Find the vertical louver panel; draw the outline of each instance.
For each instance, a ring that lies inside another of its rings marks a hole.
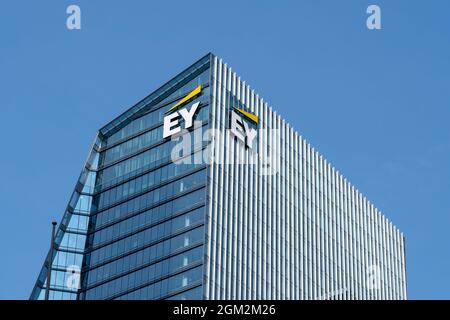
[[[211,116],[211,129],[219,130],[212,140],[212,152],[217,159],[210,167],[208,220],[204,281],[204,298],[209,299],[406,299],[405,262],[404,236],[373,205],[271,108],[219,58],[213,57],[212,63]],[[261,156],[272,155],[277,173],[273,175],[264,175],[263,161],[256,161],[253,166],[250,161],[256,151],[247,148],[228,133],[230,109],[237,106],[259,116],[259,129],[265,129],[258,132],[256,153]],[[276,135],[267,129],[277,129]]]

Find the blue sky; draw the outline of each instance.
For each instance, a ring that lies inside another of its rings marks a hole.
[[[53,218],[60,220],[97,129],[122,112],[210,50],[221,57],[235,70],[390,219],[406,234],[408,295],[412,299],[450,299],[450,256],[448,230],[450,225],[450,129],[450,48],[449,1],[314,0],[308,1],[126,1],[38,1],[8,0],[0,4],[0,91],[2,152],[0,159],[2,174],[0,181],[0,298],[27,299],[49,246],[50,222]],[[382,12],[382,31],[369,31],[366,27],[366,7],[371,4],[380,5]],[[78,4],[82,11],[82,29],[77,31],[66,30],[66,6]]]

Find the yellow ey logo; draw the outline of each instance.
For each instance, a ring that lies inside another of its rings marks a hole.
[[[195,97],[200,94],[202,89],[201,86],[197,86],[196,88],[186,95],[186,96],[176,103],[176,104],[166,111],[166,113],[169,113],[174,110],[178,108],[185,103]]]
[[[190,128],[193,124],[193,118],[199,106],[200,102],[194,103],[190,109],[184,108],[178,111],[174,112],[175,110],[180,108],[184,104],[200,94],[202,89],[201,86],[197,86],[197,87],[176,103],[176,104],[166,111],[167,116],[164,119],[163,137],[165,138],[177,133],[181,131],[181,128],[179,124],[180,116],[184,119],[186,129]]]
[[[241,115],[255,124],[258,125],[258,120],[259,122],[258,116],[242,109],[234,107],[231,112],[230,127],[231,133],[244,143],[248,148],[253,149],[253,142],[257,134],[257,130],[251,127],[247,122],[242,119]]]

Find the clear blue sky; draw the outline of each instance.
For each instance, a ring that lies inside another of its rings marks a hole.
[[[404,232],[407,240],[408,296],[415,299],[450,298],[450,251],[449,246],[450,208],[450,87],[450,2],[446,0],[420,1],[307,0],[297,1],[76,1],[41,1],[5,0],[0,3],[0,98],[1,114],[0,245],[0,298],[27,299],[49,246],[50,222],[53,218],[60,220],[97,129],[122,112],[210,50],[224,59],[235,70]],[[82,31],[66,30],[66,6],[77,3],[82,9]],[[378,4],[382,11],[382,31],[369,31],[366,27],[366,9],[369,4]]]

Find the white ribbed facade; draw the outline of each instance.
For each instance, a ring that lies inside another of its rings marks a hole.
[[[253,151],[245,147],[224,130],[228,128],[229,94],[236,97],[249,111],[259,116],[259,129],[279,129],[279,135],[273,135],[263,130],[257,135],[258,152],[276,154],[277,175],[264,175],[262,164],[227,165],[214,164],[209,167],[209,192],[206,225],[204,278],[203,290],[205,299],[406,299],[405,248],[405,239],[402,233],[387,219],[353,186],[288,124],[278,115],[225,64],[218,58],[212,55],[211,106],[212,129],[220,129],[222,133],[213,139],[213,150],[222,164],[227,159],[248,159]]]

